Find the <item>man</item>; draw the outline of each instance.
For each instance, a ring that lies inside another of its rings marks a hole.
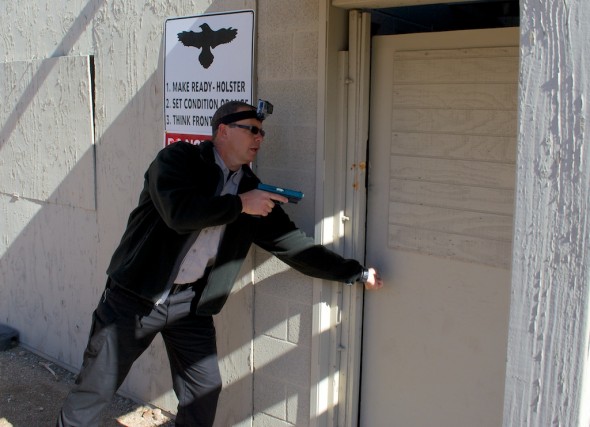
[[[213,424],[218,397],[222,384],[218,366],[213,318],[223,307],[252,242],[268,251],[299,271],[315,277],[349,283],[363,282],[368,290],[381,288],[383,283],[374,269],[367,269],[354,260],[345,259],[315,243],[296,227],[277,203],[287,203],[286,197],[256,189],[259,181],[248,165],[254,161],[263,141],[262,116],[250,104],[232,102],[222,105],[212,118],[213,139],[197,146],[180,142],[163,149],[148,168],[137,208],[131,212],[126,230],[107,270],[108,278],[104,293],[94,313],[90,336],[76,384],[63,405],[57,426],[97,426],[101,411],[122,383],[133,363],[149,345],[157,333],[161,333],[168,353],[173,380],[173,387],[179,401],[176,426],[209,426]]]

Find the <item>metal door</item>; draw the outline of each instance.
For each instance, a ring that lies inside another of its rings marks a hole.
[[[366,296],[364,309],[360,425],[367,427],[393,426],[412,427],[496,427],[502,424],[503,400],[510,294],[510,277],[516,147],[518,59],[518,29],[497,29],[378,37],[373,38],[372,64],[367,227],[367,264],[380,267],[386,280],[386,289]]]

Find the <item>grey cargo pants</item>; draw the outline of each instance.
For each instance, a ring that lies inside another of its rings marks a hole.
[[[212,316],[194,316],[195,288],[190,288],[169,296],[165,303],[157,306],[148,305],[119,286],[112,286],[105,293],[93,315],[93,320],[88,344],[84,354],[83,365],[73,388],[64,403],[57,422],[57,426],[98,426],[101,412],[109,402],[127,375],[133,363],[148,347],[157,333],[161,333],[166,347],[171,369],[174,390],[179,401],[176,426],[204,427],[213,425],[219,393],[222,385],[217,358],[215,330]]]

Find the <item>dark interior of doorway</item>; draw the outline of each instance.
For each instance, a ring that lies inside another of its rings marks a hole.
[[[519,0],[480,0],[468,2],[399,7],[393,8],[375,9],[371,11],[372,21],[372,35],[385,35],[462,30],[491,28],[514,27],[519,26]]]

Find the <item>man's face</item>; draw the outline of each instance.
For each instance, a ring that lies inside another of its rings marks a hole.
[[[263,137],[260,131],[262,127],[262,123],[258,120],[253,118],[249,118],[225,125],[220,125],[222,131],[218,139],[216,146],[228,168],[235,170],[245,164],[248,164],[254,161],[263,141]],[[255,127],[250,129],[239,126],[251,126]],[[255,135],[252,131],[256,131],[256,127],[259,130]]]

